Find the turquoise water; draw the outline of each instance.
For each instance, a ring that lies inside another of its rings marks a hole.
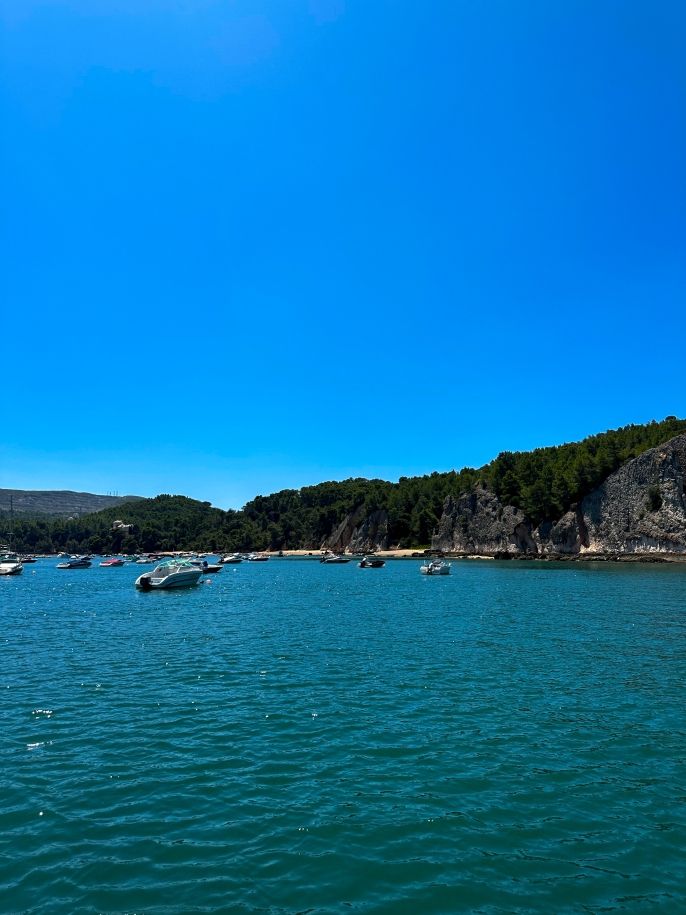
[[[685,912],[686,901],[686,567],[458,562],[448,578],[420,577],[417,562],[395,562],[378,571],[289,560],[226,567],[212,582],[184,592],[137,593],[132,584],[142,567],[58,571],[45,559],[17,578],[0,578],[0,911],[47,913],[367,913]]]

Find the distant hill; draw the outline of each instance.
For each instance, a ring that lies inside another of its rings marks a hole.
[[[67,518],[99,511],[142,498],[137,496],[112,496],[70,491],[38,491],[0,488],[0,516],[9,516],[11,498],[14,514],[18,519],[39,518]]]

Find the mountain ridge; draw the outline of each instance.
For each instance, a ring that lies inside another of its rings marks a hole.
[[[0,488],[0,515],[8,516],[11,500],[13,513],[18,517],[66,517],[93,513],[113,506],[143,498],[135,495],[117,496],[103,495],[87,492],[68,490],[27,490]]]

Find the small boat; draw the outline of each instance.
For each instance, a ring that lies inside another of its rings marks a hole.
[[[420,573],[427,575],[446,575],[450,574],[451,564],[442,560],[435,559],[423,564],[420,568]]]
[[[320,563],[331,564],[342,564],[351,562],[351,557],[346,557],[339,554],[328,553],[320,558]]]
[[[6,576],[13,575],[17,575],[23,573],[23,565],[17,554],[12,551],[13,527],[13,499],[10,495],[10,511],[9,534],[9,541],[7,551],[0,554],[0,575]]]
[[[8,552],[1,555],[0,558],[0,575],[6,576],[13,575],[17,575],[23,573],[23,565],[17,554]]]
[[[57,564],[56,568],[61,569],[72,569],[89,568],[91,565],[91,560],[87,557],[72,557],[65,562]]]
[[[120,558],[111,558],[99,563],[99,567],[119,567],[124,565],[125,561]]]
[[[21,556],[20,561],[24,564],[30,564],[38,562],[34,556]]]
[[[270,557],[268,555],[261,553],[250,553],[246,559],[250,562],[263,562],[268,561]]]
[[[234,554],[229,554],[220,559],[220,564],[235,564],[243,562],[244,558],[241,554],[237,553],[232,553]]]
[[[211,574],[222,572],[222,566],[219,564],[208,563],[206,559],[196,558],[187,560],[202,570],[201,572]]]
[[[154,569],[141,575],[136,579],[135,586],[141,590],[151,590],[190,587],[197,585],[203,574],[203,569],[198,565],[185,560],[176,560],[172,559],[161,563]]]
[[[386,564],[384,559],[372,556],[366,556],[360,561],[359,566],[361,568],[381,568]]]

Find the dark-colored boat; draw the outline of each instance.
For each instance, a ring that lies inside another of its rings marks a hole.
[[[89,557],[71,557],[68,561],[58,564],[55,568],[62,569],[66,569],[89,568],[91,565],[91,561]]]
[[[203,572],[211,574],[218,573],[222,571],[222,564],[210,564],[205,562],[202,567]]]
[[[381,558],[372,556],[366,556],[360,561],[359,566],[361,568],[382,568],[385,564],[385,560]]]

